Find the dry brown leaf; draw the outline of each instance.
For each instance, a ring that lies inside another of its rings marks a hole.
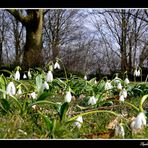
[[[118,123],[117,116],[114,120],[109,123],[106,127],[108,129],[114,129],[115,125]]]
[[[90,139],[101,139],[99,138],[103,139],[107,139],[110,138],[114,136],[114,130],[107,130],[109,131],[101,132],[94,133],[82,135],[80,136]]]

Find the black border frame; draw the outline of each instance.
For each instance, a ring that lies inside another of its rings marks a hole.
[[[2,0],[0,5],[2,9],[3,8],[148,8],[148,1],[146,0]]]

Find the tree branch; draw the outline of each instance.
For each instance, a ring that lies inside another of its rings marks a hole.
[[[25,26],[30,20],[31,19],[31,15],[24,16],[18,11],[20,10],[12,9],[6,9],[6,11],[10,13],[12,15]]]

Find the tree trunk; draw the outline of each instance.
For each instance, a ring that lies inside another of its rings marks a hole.
[[[22,66],[26,69],[30,67],[38,67],[42,66],[43,61],[42,52],[42,36],[43,18],[43,11],[42,9],[38,9],[26,10],[27,14],[27,16],[23,16],[21,12],[18,10],[12,9],[14,10],[10,9],[11,10],[6,10],[10,13],[25,26],[26,30],[26,43],[24,49],[23,61]]]
[[[121,71],[124,72],[127,70],[127,63],[126,48],[126,39],[127,27],[125,15],[125,10],[122,10],[122,27],[121,42],[121,50],[120,48],[121,52]]]
[[[2,42],[0,42],[0,68],[2,65]]]
[[[42,58],[43,58],[42,55],[42,43],[41,45],[42,37],[42,31],[43,19],[43,15],[41,10],[36,10],[33,15],[35,16],[33,17],[32,21],[28,22],[26,26],[25,25],[26,29],[26,43],[24,48],[23,65],[24,66],[27,68],[32,67],[38,67],[42,66],[43,63],[41,62],[43,61]]]
[[[58,59],[59,57],[59,47],[58,43],[53,43],[52,48],[52,61],[55,62],[57,57]]]

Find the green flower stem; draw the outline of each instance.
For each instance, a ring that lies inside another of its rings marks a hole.
[[[126,101],[124,101],[123,104],[133,107],[135,110],[139,112],[139,108],[132,104]],[[115,102],[119,102],[121,101],[115,100],[111,100]]]
[[[134,82],[136,82],[136,76],[134,76]]]
[[[148,94],[147,94],[143,96],[140,101],[139,107],[139,111],[142,112],[143,112],[143,107],[142,106],[144,102],[148,97]]]
[[[142,68],[140,67],[139,66],[141,78],[141,83],[142,81]]]
[[[64,65],[61,59],[58,59],[62,65],[62,67],[63,67],[66,79],[67,81],[68,79],[68,78],[66,70]]]
[[[24,81],[18,80],[20,81],[16,80],[14,80],[18,83],[21,83],[16,87],[19,88],[19,86],[23,86],[28,92],[28,87],[22,82]],[[28,85],[29,85],[29,84],[28,83]],[[30,85],[31,85],[31,84],[30,83]],[[33,85],[32,84],[32,86],[33,86]]]
[[[37,101],[29,105],[29,107],[30,107],[37,104],[48,104],[57,105],[57,103],[54,103],[49,101],[43,100],[45,101]]]
[[[90,114],[99,113],[103,112],[104,113],[108,113],[112,114],[116,116],[118,116],[120,115],[112,111],[104,110],[93,110],[95,111],[91,111],[79,114],[69,119],[67,122],[70,122],[76,119],[80,116],[82,116]]]
[[[139,108],[132,104],[128,102],[124,101],[124,103],[132,107],[137,111],[139,111]]]

